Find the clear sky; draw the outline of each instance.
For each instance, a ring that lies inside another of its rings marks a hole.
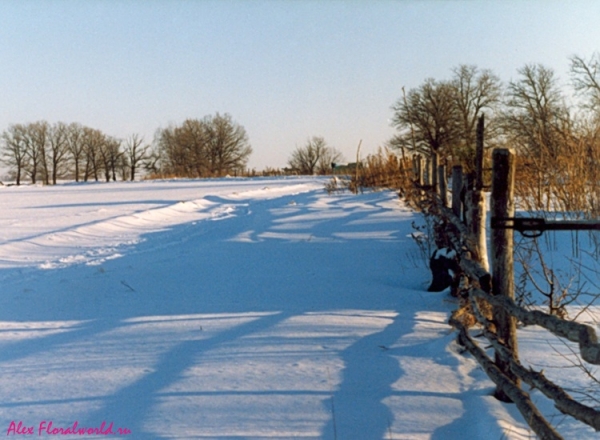
[[[272,1],[95,0],[0,0],[0,131],[12,124],[39,120],[79,122],[120,138],[137,132],[150,142],[158,128],[215,113],[228,113],[247,130],[253,150],[250,167],[284,167],[292,150],[314,135],[321,136],[352,162],[360,139],[364,155],[370,153],[392,136],[391,107],[402,95],[402,87],[415,88],[427,78],[446,79],[458,64],[471,64],[491,69],[505,82],[517,76],[517,69],[528,63],[541,63],[554,69],[564,83],[568,84],[568,57],[576,53],[587,58],[600,49],[600,1],[568,0],[470,0],[388,1],[366,0]]]

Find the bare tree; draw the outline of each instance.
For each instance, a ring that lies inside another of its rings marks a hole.
[[[516,81],[511,81],[508,86],[507,99],[506,105],[507,109],[503,116],[503,124],[504,132],[514,144],[523,151],[536,158],[546,155],[557,157],[561,142],[561,128],[569,119],[568,110],[565,105],[563,97],[557,83],[553,70],[538,64],[536,65],[527,65],[517,71],[521,77]]]
[[[188,119],[180,126],[173,126],[160,130],[155,137],[156,146],[161,158],[163,173],[189,177],[223,176],[228,173],[233,173],[246,165],[248,158],[252,151],[245,129],[240,125],[233,121],[230,115],[217,114],[213,116],[208,116],[201,120],[195,119]]]
[[[547,209],[551,200],[550,193],[552,187],[551,183],[559,177],[560,158],[572,130],[572,120],[552,70],[541,65],[528,65],[518,70],[519,78],[508,85],[507,100],[501,119],[503,135],[508,143],[510,143],[525,160],[522,167],[529,169],[533,178],[528,190],[536,198],[538,205],[545,200]]]
[[[116,181],[116,172],[119,160],[122,153],[120,150],[121,142],[120,140],[103,135],[99,150],[99,156],[102,162],[105,175],[106,183],[111,180]]]
[[[161,170],[160,166],[161,158],[160,153],[156,150],[152,148],[147,155],[142,165],[145,171],[151,175],[155,176],[160,174]]]
[[[27,148],[27,138],[26,127],[20,124],[10,125],[7,130],[3,132],[1,140],[2,142],[2,160],[5,164],[14,169],[16,178],[16,184],[20,186],[22,174],[28,162]]]
[[[95,181],[99,181],[99,173],[101,170],[101,163],[100,152],[104,142],[105,142],[105,137],[103,133],[98,130],[87,127],[83,127],[83,141],[85,157],[84,181],[87,182],[91,175]]]
[[[477,120],[483,110],[493,113],[500,102],[501,92],[501,83],[497,76],[487,69],[482,70],[472,65],[460,65],[453,69],[453,76],[450,81],[438,81],[428,78],[422,85],[403,94],[393,107],[394,113],[392,123],[399,131],[388,143],[389,147],[424,154],[432,158],[434,168],[441,162],[451,159],[458,161],[468,169],[473,169]],[[488,117],[488,123],[486,127],[488,141],[495,125],[492,118]],[[433,173],[434,183],[437,176]]]
[[[215,176],[222,176],[226,174],[235,172],[237,169],[245,167],[248,158],[252,151],[247,134],[244,128],[232,120],[231,116],[227,114],[221,116],[218,112],[215,116],[206,116],[203,121],[206,131],[207,149],[209,160],[210,175]]]
[[[469,169],[473,169],[475,154],[475,144],[477,120],[483,110],[494,111],[495,107],[499,104],[501,92],[500,79],[489,70],[479,70],[476,66],[461,65],[453,70],[454,74],[451,84],[455,89],[455,101],[459,115],[460,123],[458,130],[458,136],[459,144],[453,149],[453,154],[459,157],[461,163]],[[486,127],[487,134],[486,138],[488,143],[494,130],[494,118],[488,117]]]
[[[78,182],[81,174],[80,169],[81,163],[85,155],[84,130],[83,126],[77,123],[71,123],[66,128],[67,133],[66,136],[66,143],[69,154],[74,167],[73,172],[76,183]]]
[[[125,154],[121,154],[118,159],[117,164],[117,168],[119,172],[121,180],[124,181],[129,180],[131,175],[131,171],[129,161],[126,155]]]
[[[458,142],[460,131],[460,115],[456,106],[457,98],[456,88],[449,82],[427,79],[419,88],[411,90],[393,106],[394,113],[392,124],[400,131],[390,142],[390,146],[405,148],[411,151],[424,153],[432,157],[433,169],[437,168],[441,156],[452,155],[453,148]],[[437,173],[433,173],[433,185],[437,184]]]
[[[207,175],[207,160],[205,136],[205,132],[201,121],[197,120],[187,120],[180,126],[171,126],[158,131],[155,138],[157,157],[161,163],[160,165],[164,174],[186,177],[201,177]],[[154,165],[158,163],[155,160]]]
[[[126,139],[124,153],[123,157],[129,167],[129,173],[131,181],[135,180],[136,172],[140,164],[146,157],[147,152],[149,148],[149,145],[143,145],[144,139],[137,134],[134,134]]]
[[[331,170],[331,163],[341,160],[341,153],[327,145],[323,137],[312,136],[303,147],[298,147],[293,151],[288,163],[291,168],[298,173],[303,175],[324,174]]]
[[[333,147],[329,146],[323,150],[320,158],[317,164],[316,170],[317,174],[323,175],[332,173],[332,164],[344,161],[342,153]]]
[[[47,149],[49,166],[53,185],[56,185],[59,174],[63,173],[68,151],[68,144],[67,140],[68,134],[68,128],[66,124],[62,123],[57,123],[50,127],[48,135],[48,145]]]
[[[33,184],[37,183],[37,178],[41,167],[42,177],[45,184],[49,184],[49,172],[46,151],[50,127],[46,121],[40,121],[26,125],[26,144],[28,160],[28,173]]]
[[[597,114],[600,110],[600,53],[596,52],[587,62],[584,58],[578,56],[574,56],[570,58],[571,63],[570,70],[572,83],[576,91],[587,97],[587,106]]]

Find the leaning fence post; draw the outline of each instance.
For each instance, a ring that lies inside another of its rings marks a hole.
[[[493,150],[493,166],[491,204],[491,212],[492,218],[505,218],[514,217],[514,190],[515,168],[515,155],[514,150],[503,148]],[[509,229],[492,229],[491,245],[492,261],[492,290],[494,295],[504,295],[514,300],[513,247],[513,231]],[[518,359],[518,347],[516,333],[516,319],[500,307],[493,307],[493,313],[497,336],[512,352],[515,358]],[[519,380],[511,371],[509,361],[501,356],[496,351],[495,360],[501,371],[515,382],[519,386]],[[498,399],[504,401],[511,401],[501,389],[497,388],[494,394]]]
[[[463,186],[463,175],[462,166],[457,165],[452,168],[452,209],[455,215],[460,219],[462,219],[462,205],[461,194]]]

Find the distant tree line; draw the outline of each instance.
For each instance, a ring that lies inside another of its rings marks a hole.
[[[145,143],[141,136],[134,134],[125,139],[117,139],[98,130],[75,123],[60,122],[53,124],[43,121],[24,124],[11,124],[0,136],[0,153],[2,161],[8,168],[17,185],[25,181],[33,183],[56,184],[58,179],[71,179],[76,181],[123,180],[135,180],[141,170],[159,176],[194,177],[216,177],[236,172],[244,168],[252,151],[244,128],[232,120],[231,116],[218,114],[200,119],[189,119],[180,125],[158,130],[152,144]]]
[[[46,121],[39,121],[34,123],[10,125],[0,136],[1,153],[4,164],[8,166],[18,186],[26,179],[33,183],[56,184],[59,178],[69,178],[79,181],[98,180],[103,177],[106,181],[117,180],[117,176],[124,180],[129,178],[133,180],[149,146],[143,146],[143,141],[138,135],[134,135],[123,141],[107,135],[98,130],[75,123],[68,124],[60,122],[51,124]]]
[[[485,147],[505,146],[514,148],[519,156],[519,171],[517,190],[531,208],[548,209],[557,202],[564,211],[579,208],[600,213],[600,128],[600,54],[594,54],[589,60],[575,55],[570,60],[570,77],[573,94],[561,87],[553,70],[540,64],[526,65],[517,71],[518,76],[504,85],[492,71],[473,66],[461,65],[452,70],[452,76],[446,80],[426,79],[422,84],[403,93],[393,106],[393,125],[398,129],[396,134],[388,144],[404,154],[420,154],[430,159],[433,164],[462,165],[467,171],[473,169],[476,123],[479,115],[485,114]]]

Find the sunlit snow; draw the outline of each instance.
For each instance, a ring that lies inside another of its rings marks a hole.
[[[116,428],[131,430],[127,437],[138,439],[304,438],[325,439],[472,439],[531,438],[531,432],[513,408],[492,398],[493,385],[469,356],[461,353],[446,319],[456,303],[446,294],[425,292],[430,277],[425,262],[416,259],[411,222],[419,218],[391,192],[328,195],[320,178],[232,179],[9,187],[0,188],[0,393],[0,432],[7,434],[13,421],[38,431],[41,421],[52,421],[55,428],[92,427],[113,423],[114,435],[97,438],[121,438]]]

